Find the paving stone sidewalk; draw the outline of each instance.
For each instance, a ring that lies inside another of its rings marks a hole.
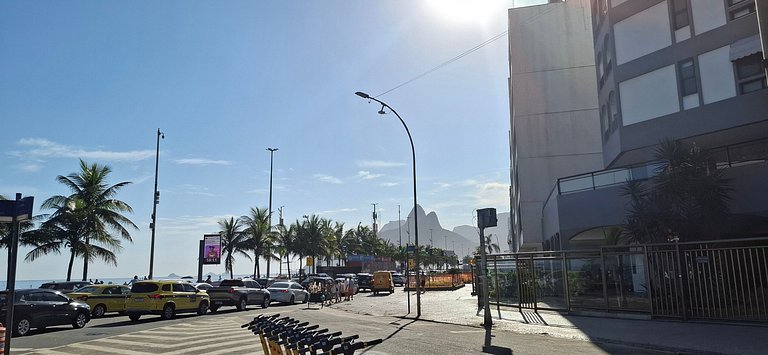
[[[566,315],[558,312],[544,311],[520,311],[516,308],[501,308],[491,307],[495,331],[508,331],[525,334],[535,334],[588,341],[622,344],[683,353],[708,354],[768,354],[768,326],[735,324],[723,324],[606,317]],[[420,319],[430,321],[481,327],[484,313],[482,309],[478,310],[476,297],[471,295],[471,286],[454,291],[431,291],[421,294],[422,312]],[[407,312],[408,294],[399,289],[392,295],[375,295],[364,293],[357,294],[356,299],[364,298],[366,302],[352,301],[335,304],[330,307],[356,313],[374,315],[416,317],[416,293],[410,292],[411,313]]]

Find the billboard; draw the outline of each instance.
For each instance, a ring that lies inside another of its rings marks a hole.
[[[202,264],[220,264],[221,260],[221,236],[218,234],[204,234],[204,240],[202,254]]]

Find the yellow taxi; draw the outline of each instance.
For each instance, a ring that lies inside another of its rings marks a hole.
[[[68,294],[69,297],[87,303],[90,307],[93,318],[103,317],[106,312],[119,312],[121,313],[125,311],[125,301],[130,290],[130,286],[107,284],[98,284],[85,286],[74,291]]]
[[[188,282],[180,280],[147,280],[135,282],[132,286],[125,303],[126,312],[131,320],[136,321],[144,314],[159,314],[162,319],[173,319],[177,313],[187,313],[196,312],[199,316],[204,314],[209,310],[210,298],[206,292],[197,289]]]

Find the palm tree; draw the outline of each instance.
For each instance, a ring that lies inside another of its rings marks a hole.
[[[317,256],[323,255],[323,251],[326,246],[324,237],[323,224],[321,218],[314,214],[307,217],[302,224],[302,228],[299,230],[298,239],[300,244],[299,249],[303,251],[303,255],[313,257],[313,261],[317,260]],[[316,268],[316,262],[313,262],[313,269]]]
[[[287,228],[281,224],[276,227],[276,232],[274,233],[275,239],[275,251],[278,255],[278,259],[281,260],[281,264],[280,273],[282,273],[282,259],[285,258],[289,278],[291,277],[290,262],[290,257],[294,252],[294,246],[298,227],[298,223],[294,223]]]
[[[241,219],[235,220],[233,216],[228,219],[223,219],[219,221],[222,248],[222,252],[226,254],[225,261],[225,271],[230,273],[230,278],[234,278],[233,271],[234,255],[241,255],[251,260],[250,256],[247,252],[252,250],[251,241],[246,234],[241,231],[242,223]]]
[[[630,203],[625,228],[631,240],[638,243],[657,242],[664,242],[669,235],[678,235],[681,240],[715,239],[721,235],[730,215],[728,204],[732,190],[731,181],[725,177],[722,169],[717,169],[708,153],[701,150],[694,146],[688,148],[679,141],[664,141],[659,144],[654,154],[656,159],[661,162],[656,170],[656,175],[647,181],[630,181],[625,186],[623,194],[629,197]]]
[[[57,230],[66,227],[67,233],[66,240],[75,256],[82,257],[84,261],[83,270],[83,280],[87,280],[88,268],[91,259],[99,258],[106,262],[116,265],[116,252],[122,249],[121,240],[133,241],[127,228],[139,228],[122,213],[133,213],[132,208],[126,203],[115,198],[120,189],[131,182],[121,182],[108,187],[107,178],[112,171],[109,166],[96,164],[89,165],[84,161],[80,159],[80,172],[70,174],[66,176],[57,176],[56,180],[69,188],[73,193],[68,196],[57,195],[49,198],[42,203],[42,208],[56,210],[49,217],[54,220],[46,226]],[[53,237],[65,237],[59,233],[49,234],[50,230],[35,234]],[[74,241],[69,233],[79,232],[78,237],[82,240],[82,244]],[[49,249],[43,248],[36,251],[40,253],[53,252]],[[81,220],[77,223],[70,220],[75,215]],[[83,224],[74,229],[74,224]],[[45,221],[40,228],[46,228]]]
[[[42,256],[50,254],[60,254],[62,249],[69,249],[70,255],[66,280],[70,282],[74,259],[86,255],[88,247],[83,236],[86,232],[85,214],[86,210],[82,201],[76,198],[68,200],[65,206],[50,206],[56,210],[53,215],[45,215],[48,219],[41,224],[40,228],[24,233],[27,239],[36,240],[35,247],[26,255],[25,260],[31,262]],[[108,250],[101,250],[97,253],[103,254],[109,263],[116,265],[116,257]],[[97,250],[104,249],[94,244],[93,248]]]
[[[492,238],[493,234],[489,234],[484,237],[485,241],[486,248],[486,252],[489,254],[496,253],[500,253],[501,250],[498,244],[493,242]],[[479,245],[476,250],[477,250],[477,254],[480,254],[481,247]]]
[[[251,246],[254,253],[254,270],[253,275],[257,278],[261,278],[260,273],[259,260],[261,256],[271,253],[273,246],[274,235],[270,232],[269,217],[269,212],[264,208],[250,208],[250,215],[241,217],[242,224],[245,226],[244,232],[250,240]],[[267,263],[270,263],[268,258]]]

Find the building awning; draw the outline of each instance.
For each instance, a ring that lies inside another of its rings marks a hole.
[[[761,52],[761,43],[758,33],[756,35],[741,39],[731,44],[730,49],[730,60],[734,61],[739,59],[756,53]]]

